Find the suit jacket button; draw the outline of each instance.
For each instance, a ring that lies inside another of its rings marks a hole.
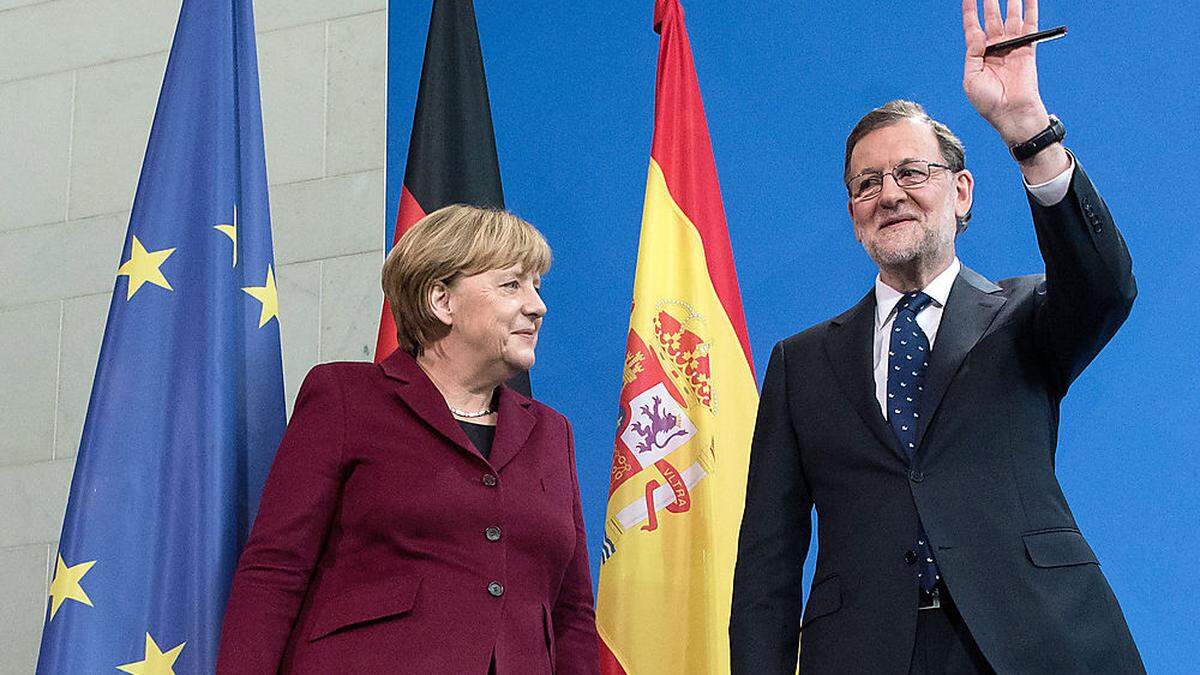
[[[924,477],[922,472],[914,469],[909,471],[909,477],[912,482],[918,483],[922,481]]]
[[[912,550],[908,550],[904,555],[904,560],[907,564],[912,565],[916,563],[917,559],[917,554]]]
[[[493,487],[497,485],[497,479],[495,475],[489,474],[484,474],[482,477],[482,481],[483,485],[489,487]]]
[[[486,528],[484,533],[487,540],[493,542],[499,541],[501,537],[501,531],[499,527],[491,526]]]
[[[494,597],[500,597],[504,594],[504,589],[503,585],[495,581],[491,581],[487,587],[488,593]]]

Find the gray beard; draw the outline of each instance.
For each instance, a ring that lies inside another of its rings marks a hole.
[[[955,236],[953,229],[945,228],[923,229],[921,238],[912,246],[906,249],[886,248],[872,245],[864,241],[863,247],[880,268],[916,270],[921,267],[939,264],[942,251],[951,250]]]

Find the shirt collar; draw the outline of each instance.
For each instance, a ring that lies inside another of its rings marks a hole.
[[[961,269],[961,262],[955,257],[949,267],[932,280],[922,291],[931,297],[934,305],[938,307],[944,307],[947,301],[955,279]],[[883,326],[891,317],[899,301],[905,294],[889,286],[877,275],[875,282],[876,316],[876,328]]]

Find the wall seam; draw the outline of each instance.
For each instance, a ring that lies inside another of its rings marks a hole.
[[[56,357],[55,393],[51,424],[52,428],[50,460],[56,459],[59,409],[61,404],[62,394],[62,358],[63,332],[65,312],[65,300],[58,300],[60,309],[57,340]]]
[[[111,296],[113,290],[104,290],[100,291],[83,292],[57,298],[49,298],[14,304],[6,304],[0,303],[0,313],[15,311],[53,302],[65,301],[78,299],[91,298],[101,296]]]
[[[21,10],[41,5],[50,4],[54,2],[58,2],[60,0],[40,0],[42,1],[32,2],[0,10],[0,19],[4,19],[3,14]]]
[[[52,582],[54,572],[56,568],[56,558],[55,553],[57,549],[57,542],[52,543],[46,543],[46,554],[44,571],[44,592],[48,595],[50,583]]]
[[[123,209],[119,210],[93,214],[79,215],[73,218],[62,220],[57,220],[37,223],[0,230],[0,238],[8,235],[40,228],[64,225],[83,222],[83,221],[120,216],[122,221],[127,224],[131,215],[131,209]]]
[[[155,55],[166,55],[170,51],[165,49],[159,49],[152,51],[111,58],[107,58],[103,60],[75,65],[56,70],[34,73],[0,81],[0,86],[46,77],[110,65],[126,61],[145,58]]]
[[[75,117],[78,81],[78,68],[72,71],[72,84],[70,100],[70,110],[68,132],[67,170],[64,203],[64,221],[70,221],[70,205],[72,181],[74,134]]]
[[[324,269],[325,259],[317,259],[318,266],[317,331],[317,363],[323,363],[323,303],[324,281]]]
[[[328,177],[328,145],[329,113],[329,78],[330,44],[329,40],[330,28],[330,21],[325,21],[324,27],[323,72],[322,149],[322,177]]]
[[[98,61],[81,64],[55,70],[39,71],[5,79],[0,79],[0,86],[52,75],[57,75],[81,69],[106,65],[132,59],[148,57],[150,55],[168,53],[170,49],[169,43],[167,48],[158,49],[113,57],[104,58]],[[384,7],[349,14],[322,18],[295,24],[285,24],[255,31],[256,37],[277,32],[358,17],[385,11]],[[6,12],[23,8],[19,7],[0,11],[0,18]],[[48,0],[37,5],[62,1],[60,0]]]

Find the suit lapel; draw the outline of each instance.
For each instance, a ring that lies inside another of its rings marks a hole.
[[[825,333],[824,344],[829,361],[837,376],[841,389],[865,424],[880,441],[907,464],[907,458],[901,449],[895,434],[884,418],[875,394],[876,389],[873,372],[874,318],[875,298],[872,290],[859,303],[842,315],[832,320],[830,330]]]
[[[531,409],[531,401],[505,385],[500,388],[496,431],[490,456],[490,464],[499,471],[518,454],[528,439],[536,421],[536,415]]]
[[[437,388],[409,354],[398,350],[379,365],[386,375],[396,381],[395,395],[425,423],[462,451],[483,459],[453,416]],[[528,439],[537,420],[536,414],[531,410],[533,402],[504,385],[500,387],[496,430],[489,462],[497,472],[517,455]]]
[[[412,410],[424,423],[443,436],[461,450],[482,458],[467,437],[465,433],[450,412],[445,400],[427,375],[421,370],[412,356],[399,349],[379,365],[387,376],[397,382],[393,394]]]
[[[968,354],[991,324],[1005,302],[1005,298],[999,294],[1001,288],[964,266],[955,280],[942,315],[932,350],[920,404],[922,417],[918,425],[915,445],[919,452],[925,432],[935,415],[947,388]]]

